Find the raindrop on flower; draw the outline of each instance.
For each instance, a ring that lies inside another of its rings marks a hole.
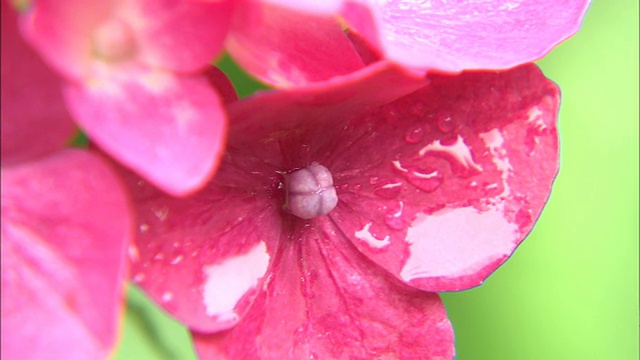
[[[411,127],[405,132],[404,138],[407,143],[414,144],[418,143],[422,141],[424,137],[424,130],[420,125],[416,125]]]

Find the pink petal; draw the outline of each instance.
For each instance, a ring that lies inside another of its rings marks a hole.
[[[133,281],[170,313],[191,328],[201,331],[218,331],[234,326],[252,302],[257,288],[269,265],[275,244],[280,235],[281,225],[277,220],[280,211],[270,199],[257,198],[254,189],[263,187],[271,181],[255,176],[247,176],[248,168],[261,170],[266,168],[273,172],[273,168],[263,163],[251,163],[241,151],[237,155],[227,155],[224,166],[209,186],[190,197],[179,199],[168,196],[131,174],[128,177],[138,210],[139,231],[133,258]]]
[[[255,2],[250,6],[239,7],[234,16],[232,29],[226,42],[227,48],[236,61],[249,73],[270,85],[288,87],[327,80],[333,77],[350,73],[365,66],[335,17],[309,14],[266,3]]]
[[[345,7],[343,14],[348,23],[383,51],[386,58],[416,69],[458,72],[467,69],[505,69],[541,58],[554,47],[577,32],[589,4],[589,0],[541,1],[537,0],[501,1],[457,1],[453,4],[445,1],[418,2],[403,0],[381,2],[368,2],[361,6],[362,1],[353,1]],[[366,12],[367,7],[371,13]]]
[[[87,1],[68,0],[60,1],[41,0],[36,2],[30,14],[26,15],[24,30],[32,42],[57,69],[71,79],[79,79],[91,75],[98,67],[124,61],[137,63],[154,68],[179,72],[192,72],[205,68],[221,50],[232,17],[233,1],[197,2],[187,0],[169,1]],[[122,58],[112,59],[104,57],[101,51],[113,52],[112,47],[122,47]]]
[[[36,158],[54,151],[64,148],[71,139],[75,130],[75,126],[68,113],[62,98],[59,79],[24,41],[18,31],[16,14],[6,1],[2,1],[1,79],[1,104],[0,108],[2,121],[2,164],[7,165]]]
[[[65,76],[71,79],[80,79],[91,72],[92,45],[92,35],[97,26],[107,20],[114,10],[112,1],[62,0],[39,0],[32,5],[32,9],[23,18],[23,31],[32,44],[42,55],[46,61]]]
[[[65,93],[70,110],[82,128],[104,150],[166,191],[174,195],[182,195],[192,192],[203,185],[215,171],[223,148],[226,129],[226,117],[217,95],[204,76],[176,76],[159,71],[151,72],[136,68],[128,68],[101,78],[97,78],[75,86],[68,86]]]
[[[2,358],[25,359],[59,358],[72,359],[105,358],[114,345],[119,318],[124,277],[124,251],[130,238],[131,216],[129,205],[119,181],[101,159],[84,151],[68,150],[38,161],[14,167],[2,167]]]
[[[218,92],[223,103],[226,104],[231,103],[238,100],[238,96],[233,85],[230,80],[226,75],[226,74],[216,67],[209,66],[204,73],[204,74],[210,85],[214,87]]]
[[[384,104],[377,90],[391,88],[374,76],[351,87],[344,84],[328,94],[319,87],[305,92],[283,92],[267,93],[233,104],[229,109],[234,125],[229,143],[239,147],[254,147],[256,155],[282,167],[282,171],[301,168],[316,162],[330,169],[338,194],[339,204],[328,216],[334,220],[360,250],[403,281],[430,291],[458,290],[478,285],[510,255],[531,229],[547,198],[557,170],[558,153],[555,121],[558,103],[558,89],[534,66],[528,66],[501,73],[470,73],[455,77],[433,76],[429,85],[411,95],[382,107],[371,107],[371,103]]]
[[[282,238],[280,251],[273,263],[269,280],[265,282],[250,310],[236,327],[224,332],[210,335],[194,333],[196,348],[201,358],[208,359],[387,359],[451,359],[453,355],[453,330],[437,294],[418,291],[397,283],[355,250],[329,220],[325,218],[310,226],[300,222],[291,225],[291,234]]]
[[[226,329],[234,325],[243,317],[254,298],[261,279],[267,270],[264,266],[272,260],[282,230],[280,220],[283,214],[284,195],[278,190],[281,166],[273,165],[274,161],[282,162],[282,153],[270,142],[259,142],[248,139],[256,129],[244,130],[238,126],[218,172],[212,182],[199,192],[182,199],[171,198],[129,173],[128,179],[138,209],[139,235],[136,244],[138,254],[133,262],[133,279],[155,300],[173,315],[193,329],[208,332]],[[318,106],[337,99],[347,99],[358,90],[382,101],[388,101],[419,87],[424,81],[406,76],[387,66],[375,66],[363,72],[382,86],[394,84],[398,87],[385,86],[386,91],[374,90],[371,82],[357,83],[342,87],[340,91],[331,92],[330,99],[316,97],[310,100]],[[237,114],[238,123],[245,116],[257,116],[260,120],[251,126],[269,125],[258,117],[262,112],[251,107],[239,107],[248,113]],[[273,107],[268,95],[257,95],[254,104]],[[346,101],[345,105],[355,109],[371,106],[357,102]],[[295,113],[296,107],[284,107],[279,109],[284,114]],[[216,287],[221,288],[217,296]]]
[[[140,44],[140,61],[152,67],[159,67],[178,72],[189,72],[201,69],[211,62],[220,51],[229,28],[234,8],[234,0],[220,0],[212,2],[201,2],[189,0],[167,1],[147,0],[125,1],[123,6],[118,9],[118,14],[130,24]]]
[[[384,122],[373,128],[362,120],[351,122],[340,136],[352,146],[340,153],[350,163],[324,161],[333,173],[335,184],[343,191],[337,194],[342,204],[330,215],[361,251],[405,282],[429,291],[451,291],[464,289],[481,284],[488,275],[507,259],[531,229],[547,199],[558,168],[558,150],[556,122],[559,98],[558,88],[545,78],[536,67],[532,65],[501,73],[470,73],[455,77],[432,76],[430,85],[369,115]]]

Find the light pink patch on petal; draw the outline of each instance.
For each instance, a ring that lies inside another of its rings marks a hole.
[[[301,222],[290,224],[291,234],[281,239],[281,248],[273,265],[271,277],[263,285],[250,310],[237,326],[227,331],[211,335],[194,333],[196,348],[201,358],[238,359],[376,359],[380,358],[409,359],[450,359],[454,356],[452,328],[437,294],[420,292],[395,282],[393,278],[372,264],[353,247],[326,217],[325,221],[317,222],[310,226]]]
[[[588,0],[543,1],[535,0],[469,1],[436,1],[418,2],[406,0],[395,0],[386,2],[353,1],[345,7],[344,15],[347,22],[366,37],[373,45],[379,45],[386,58],[416,69],[457,72],[467,69],[505,69],[541,58],[555,46],[573,35],[579,28],[583,17],[589,4]],[[371,14],[366,14],[365,8],[370,10]]]
[[[175,76],[168,73],[147,71],[136,68],[123,69],[118,77],[95,78],[87,83],[67,87],[65,93],[70,110],[80,125],[99,146],[114,157],[173,195],[182,195],[192,192],[202,186],[215,171],[223,148],[226,129],[226,116],[217,95],[204,76]]]
[[[228,0],[222,0],[211,2],[202,2],[186,0],[170,1],[144,0],[146,1],[124,1],[117,14],[129,24],[139,43],[139,59],[148,66],[159,67],[178,72],[192,72],[206,67],[208,63],[212,61],[222,48],[224,39],[229,28],[234,8],[234,1]]]
[[[278,220],[281,209],[268,197],[273,195],[272,179],[250,175],[249,170],[275,173],[276,169],[260,162],[256,162],[241,153],[225,155],[225,164],[210,185],[193,195],[182,199],[170,197],[129,173],[128,178],[138,211],[138,234],[133,259],[132,280],[174,316],[191,328],[205,332],[218,331],[234,326],[250,306],[275,252],[276,240],[280,237],[281,225]]]
[[[125,277],[124,260],[125,250],[131,235],[131,211],[120,182],[100,158],[81,150],[69,150],[28,164],[2,168],[2,358],[21,359],[63,358],[72,359],[105,358],[114,346],[121,308],[123,284]]]
[[[292,9],[317,15],[322,14],[330,15],[338,13],[342,5],[343,0],[325,0],[321,1],[313,0],[260,0],[263,2],[290,8]]]
[[[226,41],[227,48],[236,61],[249,73],[268,84],[283,87],[297,86],[327,80],[333,77],[348,74],[365,66],[339,24],[335,16],[309,14],[266,3],[255,2],[250,5],[242,6],[235,13],[231,31]]]
[[[67,110],[62,97],[60,80],[24,41],[18,31],[17,22],[17,14],[9,6],[7,1],[2,1],[1,60],[1,104],[2,166],[32,159],[60,149],[64,148],[71,139],[75,130],[75,126]]]

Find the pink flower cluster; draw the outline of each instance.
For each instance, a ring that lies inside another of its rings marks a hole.
[[[455,355],[452,326],[436,292],[462,290],[479,285],[509,257],[531,230],[548,197],[558,166],[557,115],[560,91],[532,63],[578,30],[589,0],[391,1],[190,0],[32,1],[18,11],[2,0],[2,357],[7,359],[104,358],[112,351],[117,334],[124,282],[128,277],[162,307],[192,330],[195,346],[202,359],[450,359]],[[244,70],[274,88],[240,100],[225,75],[211,64],[224,48]],[[90,140],[89,148],[68,148],[78,126]]]

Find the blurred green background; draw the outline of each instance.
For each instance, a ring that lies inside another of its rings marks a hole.
[[[486,281],[485,285],[465,292],[442,294],[455,329],[458,360],[502,360],[601,359],[638,360],[639,305],[638,300],[639,187],[638,38],[638,0],[594,0],[582,29],[576,36],[560,46],[539,63],[546,75],[560,85],[563,95],[560,117],[561,145],[561,169],[550,200],[535,229],[511,259]],[[160,311],[134,289],[130,289],[123,333],[114,359],[195,359],[187,331]],[[239,93],[246,94],[252,88],[240,88]],[[223,67],[232,68],[228,60],[223,60]]]

